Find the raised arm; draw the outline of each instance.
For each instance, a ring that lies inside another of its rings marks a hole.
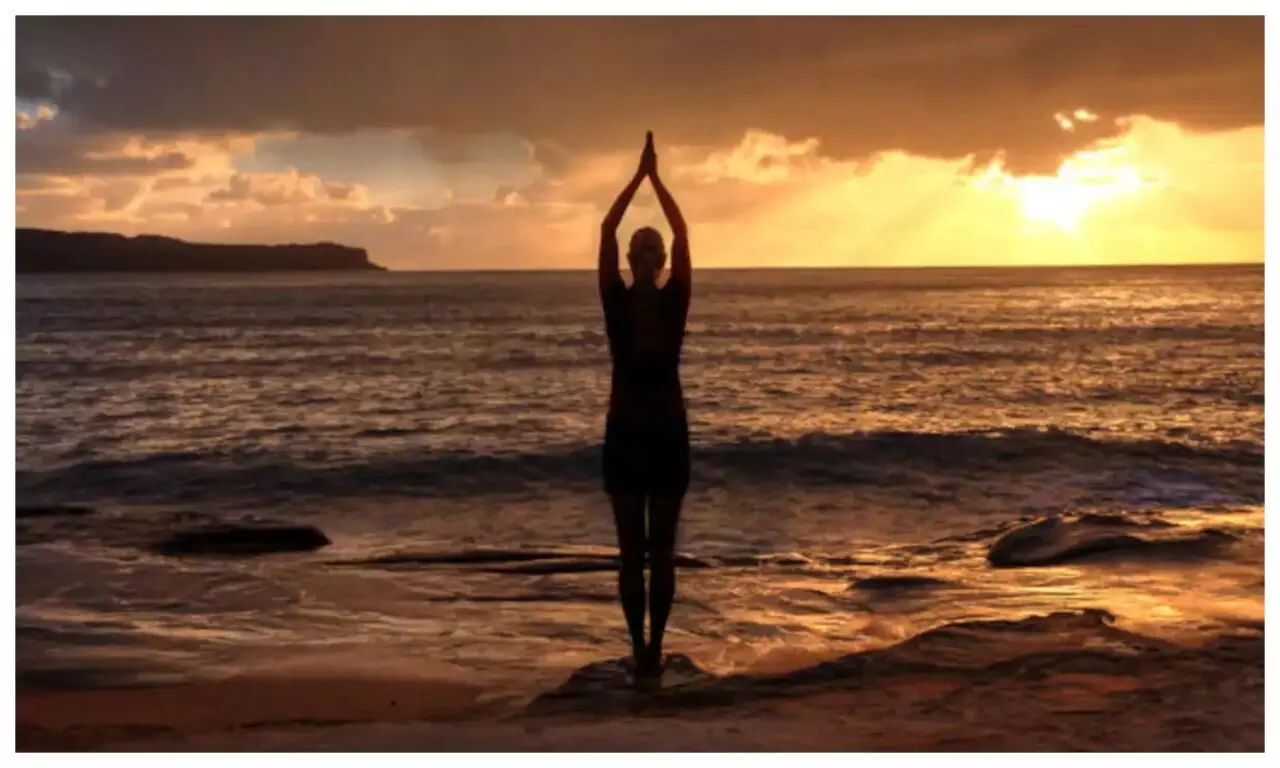
[[[650,175],[652,185],[673,234],[671,272],[671,277],[689,285],[691,278],[691,261],[687,226],[676,202],[659,177],[655,163]]]
[[[621,280],[617,231],[629,205],[639,187],[650,173],[653,166],[653,157],[652,134],[649,134],[635,175],[622,190],[602,221],[601,230],[598,269],[598,279],[601,290]]]
[[[601,228],[598,268],[598,278],[601,289],[621,279],[619,264],[619,250],[617,238],[617,230],[629,204],[644,178],[643,174],[637,173],[633,179],[625,186],[602,221]]]

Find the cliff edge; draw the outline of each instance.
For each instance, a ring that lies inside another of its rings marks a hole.
[[[112,233],[69,232],[18,228],[16,232],[15,260],[17,273],[65,272],[239,272],[357,270],[381,270],[385,268],[370,262],[366,250],[332,243],[272,245],[242,245],[193,243],[166,237],[147,235],[133,237]]]

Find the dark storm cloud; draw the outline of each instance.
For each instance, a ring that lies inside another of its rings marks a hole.
[[[1072,133],[1058,130],[1052,114],[1085,106],[1105,117],[1143,113],[1199,130],[1261,124],[1263,118],[1263,22],[1261,18],[659,19],[490,19],[85,19],[20,18],[17,22],[18,97],[53,98],[88,130],[219,132],[281,129],[335,134],[374,127],[466,133],[511,132],[575,152],[626,147],[650,127],[667,143],[722,143],[735,140],[750,126],[796,138],[817,136],[830,156],[850,157],[893,148],[940,158],[1005,151],[1014,170],[1044,169],[1111,126],[1109,119]],[[63,69],[76,79],[57,85],[39,73]]]
[[[54,79],[50,72],[43,70],[24,70],[20,68],[15,72],[16,86],[16,92],[19,98],[23,98],[34,101],[41,101],[54,99],[57,95]]]
[[[27,132],[18,132],[15,155],[16,171],[19,175],[79,176],[84,175],[151,175],[156,173],[190,169],[194,164],[194,159],[179,151],[162,152],[151,156],[130,156],[119,154],[118,143],[92,138],[61,136],[52,139],[44,137],[28,138]]]

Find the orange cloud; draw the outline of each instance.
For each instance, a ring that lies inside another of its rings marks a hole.
[[[1136,117],[1120,121],[1121,134],[1069,156],[1054,175],[1010,175],[999,160],[980,166],[972,160],[946,161],[890,152],[861,163],[824,161],[810,151],[791,154],[794,162],[766,174],[771,193],[755,201],[746,221],[727,210],[698,229],[699,250],[715,263],[856,266],[903,265],[1059,264],[1261,260],[1262,256],[1262,128],[1198,134],[1150,118]],[[760,145],[760,137],[749,136],[739,149]],[[705,191],[686,193],[696,208]],[[788,179],[780,189],[772,179]]]
[[[1110,263],[1261,260],[1263,251],[1263,128],[1199,132],[1165,121],[1135,115],[1100,127],[1098,138],[1064,159],[1054,172],[1018,174],[1002,161],[973,156],[947,160],[892,149],[851,161],[829,157],[819,139],[752,130],[728,146],[659,145],[660,165],[693,228],[695,259],[699,266],[916,266]],[[639,147],[579,155],[530,144],[529,164],[469,182],[467,194],[451,194],[432,209],[387,205],[377,189],[289,169],[273,173],[235,171],[234,160],[252,153],[252,144],[192,138],[118,143],[101,157],[145,161],[178,151],[191,161],[186,168],[133,175],[19,175],[19,225],[70,226],[78,222],[111,220],[114,228],[202,239],[280,241],[328,239],[367,247],[379,262],[401,268],[591,268],[599,219],[635,167]],[[652,193],[643,188],[623,226],[664,225]],[[1104,123],[1083,107],[1058,115],[1075,123]],[[485,159],[469,155],[459,162],[484,167]],[[463,175],[454,165],[441,172],[444,179]]]
[[[724,179],[735,179],[760,184],[768,184],[787,180],[796,172],[804,172],[821,164],[824,160],[818,155],[819,139],[813,138],[792,142],[783,137],[757,130],[747,131],[741,142],[730,150],[713,152],[702,162],[688,171],[696,179],[703,182],[713,182]]]
[[[336,203],[359,206],[368,201],[368,190],[360,184],[326,181],[313,174],[302,174],[291,168],[277,173],[233,173],[224,185],[211,191],[205,199],[211,202],[253,202],[263,206],[274,206],[313,203]]]
[[[34,112],[30,112],[19,110],[16,113],[16,130],[21,131],[33,130],[38,127],[41,123],[52,121],[56,115],[56,111],[48,105],[44,104],[39,104]]]

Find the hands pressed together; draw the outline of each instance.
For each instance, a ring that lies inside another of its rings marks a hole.
[[[647,131],[646,136],[645,145],[642,151],[636,176],[642,179],[646,177],[653,178],[657,178],[657,156],[653,141],[653,135],[652,131]]]

